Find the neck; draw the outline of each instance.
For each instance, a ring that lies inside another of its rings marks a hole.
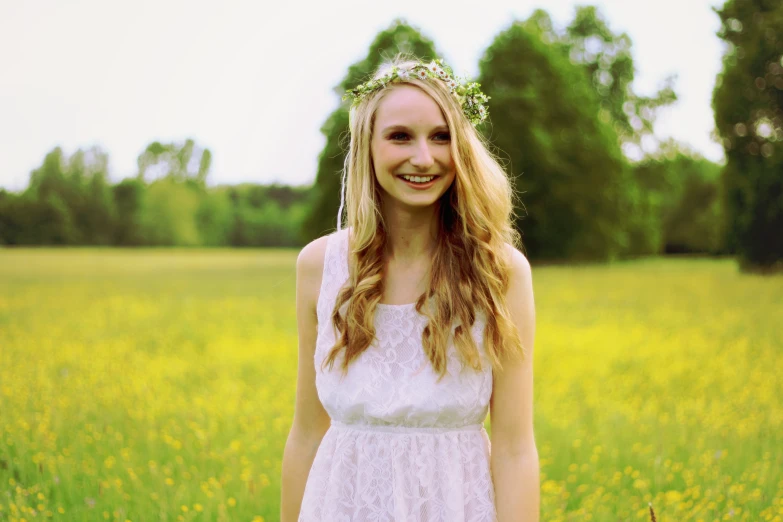
[[[437,205],[432,205],[425,208],[405,209],[396,208],[384,215],[387,226],[387,241],[385,254],[387,262],[397,264],[429,263],[433,258],[437,244],[438,225],[437,221],[439,214]]]

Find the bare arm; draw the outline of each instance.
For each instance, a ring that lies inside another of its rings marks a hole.
[[[522,343],[526,350],[526,358],[522,361],[504,362],[504,370],[493,375],[493,391],[490,403],[491,429],[492,437],[491,468],[494,487],[498,522],[538,522],[540,518],[540,479],[538,454],[534,438],[533,419],[533,349],[535,329],[535,312],[531,269],[529,263],[522,253],[515,249],[512,253],[513,269],[507,297],[510,314],[520,333]]]
[[[330,419],[318,398],[315,382],[314,354],[317,331],[316,305],[322,277],[326,237],[321,237],[304,247],[297,258],[296,271],[296,305],[299,340],[298,347],[298,370],[295,409],[293,423],[285,445],[282,463],[281,486],[281,522],[294,522],[298,519],[306,483],[315,455],[322,439],[330,424]]]

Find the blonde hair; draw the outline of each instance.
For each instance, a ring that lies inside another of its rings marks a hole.
[[[502,359],[526,354],[517,328],[511,319],[505,298],[509,283],[510,251],[507,245],[518,246],[521,238],[511,223],[514,193],[508,176],[490,152],[487,145],[462,112],[459,103],[442,80],[411,78],[404,83],[420,88],[438,104],[446,120],[451,136],[450,147],[456,170],[454,182],[441,198],[438,228],[438,242],[432,262],[429,288],[416,300],[415,309],[430,319],[422,334],[424,350],[436,373],[443,377],[447,369],[447,350],[453,320],[460,321],[454,330],[454,344],[463,361],[476,370],[482,370],[478,349],[470,332],[479,309],[486,314],[484,345],[494,370],[502,369]],[[387,229],[381,209],[381,190],[375,178],[370,146],[377,109],[389,89],[395,88],[392,84],[365,97],[349,111],[350,144],[344,167],[337,230],[341,231],[343,207],[347,192],[347,225],[350,229],[349,279],[338,293],[330,319],[339,337],[322,364],[332,368],[339,353],[344,351],[342,369],[345,374],[350,363],[370,346],[375,337],[374,312],[384,293],[383,268]],[[416,62],[399,57],[377,69],[376,78],[393,65],[405,66]],[[345,317],[338,311],[346,303]],[[432,308],[424,307],[429,297]]]

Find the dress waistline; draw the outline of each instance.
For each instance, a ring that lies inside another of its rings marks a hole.
[[[358,423],[350,424],[332,419],[331,426],[340,429],[378,432],[409,433],[443,433],[464,432],[481,431],[484,427],[482,423],[472,424],[459,427],[419,427],[395,425],[382,425],[360,424]]]

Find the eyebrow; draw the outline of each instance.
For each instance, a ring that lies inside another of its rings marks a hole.
[[[410,131],[410,128],[404,125],[397,124],[395,125],[391,125],[384,128],[381,132],[383,134],[393,131]],[[448,132],[449,130],[448,126],[444,124],[445,125],[440,125],[434,128],[433,131],[438,132]]]

